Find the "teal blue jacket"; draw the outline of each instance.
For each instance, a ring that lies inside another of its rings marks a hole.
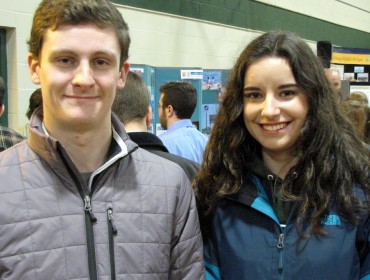
[[[244,181],[243,186],[238,194],[221,200],[212,219],[210,234],[205,242],[206,279],[241,280],[251,279],[256,280],[272,280],[276,279],[293,280],[343,280],[370,279],[370,247],[369,240],[370,220],[369,213],[364,213],[361,217],[360,222],[355,225],[344,222],[333,208],[322,222],[326,236],[319,236],[315,235],[304,238],[300,237],[294,224],[297,205],[294,206],[285,228],[282,227],[274,212],[264,186],[262,178],[255,175],[249,175]],[[361,188],[355,188],[357,195],[360,199],[365,199]]]

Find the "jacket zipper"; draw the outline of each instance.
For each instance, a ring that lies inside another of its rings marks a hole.
[[[86,234],[87,245],[88,255],[88,263],[90,280],[98,280],[97,274],[97,270],[95,252],[95,243],[94,238],[93,225],[97,220],[92,211],[91,202],[91,196],[94,190],[93,185],[91,188],[90,196],[85,194],[84,190],[81,184],[70,166],[69,162],[67,160],[64,155],[64,152],[58,144],[57,150],[60,155],[62,160],[72,179],[76,185],[78,191],[84,203],[85,218]],[[139,148],[137,146],[130,151],[129,151],[125,157],[133,152]]]
[[[95,247],[94,238],[93,225],[97,220],[92,211],[91,202],[91,198],[89,195],[85,195],[83,186],[81,184],[66,158],[63,151],[58,144],[57,149],[63,163],[75,184],[78,191],[82,199],[84,204],[85,220],[86,234],[86,238],[88,254],[88,264],[90,280],[97,280],[97,272],[95,256]]]
[[[115,266],[114,245],[114,235],[117,235],[117,231],[116,227],[114,223],[113,212],[112,208],[108,208],[107,210],[108,228],[109,248],[110,261],[111,271],[111,280],[115,280],[116,279]]]
[[[85,221],[86,229],[87,246],[88,252],[88,261],[90,280],[97,280],[97,270],[96,266],[95,249],[95,243],[94,238],[93,225],[97,220],[92,211],[91,202],[91,198],[87,194],[84,198]]]
[[[277,246],[279,254],[279,260],[278,269],[280,273],[282,272],[283,268],[283,255],[284,241],[284,237],[285,237],[283,233],[280,233],[279,236],[278,242]]]
[[[283,277],[283,257],[284,241],[285,237],[284,235],[284,231],[279,223],[278,227],[279,229],[277,230],[278,236],[277,251],[278,249],[278,270],[282,277]],[[277,178],[276,177],[275,179],[273,175],[268,175],[267,178],[270,184],[271,188],[273,203],[276,203],[276,198],[275,194],[276,188],[276,182]]]

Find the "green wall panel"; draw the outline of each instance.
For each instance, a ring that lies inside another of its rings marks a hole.
[[[277,30],[289,30],[295,32],[305,39],[316,41],[331,41],[333,45],[351,48],[363,48],[370,49],[370,33],[361,31],[354,29],[345,27],[307,16],[285,10],[277,7],[271,6],[251,0],[151,0],[110,0],[113,2],[124,5],[189,17],[239,27],[262,31]]]
[[[6,90],[5,91],[5,98],[3,103],[5,106],[6,110],[4,114],[0,117],[0,125],[3,126],[8,126],[8,101],[7,94],[8,96],[7,85],[7,63],[6,42],[6,33],[5,29],[0,29],[0,77],[1,75],[4,81]]]

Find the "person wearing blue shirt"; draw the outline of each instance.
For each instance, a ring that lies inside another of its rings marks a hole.
[[[161,86],[160,89],[161,96],[160,96],[158,112],[161,126],[167,130],[165,133],[158,135],[170,153],[192,160],[201,164],[205,147],[208,141],[208,137],[196,129],[193,125],[190,119],[194,111],[197,104],[197,94],[196,90],[191,83],[185,82],[170,82]]]

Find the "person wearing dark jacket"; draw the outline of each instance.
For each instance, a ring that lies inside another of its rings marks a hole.
[[[7,127],[1,126],[0,127],[0,152],[6,149],[11,147],[16,144],[21,142],[27,138],[12,129]],[[0,117],[2,116],[5,110],[4,100],[5,92],[5,85],[4,81],[2,77],[0,77]]]
[[[148,89],[143,79],[139,75],[134,72],[130,71],[127,76],[125,87],[124,89],[117,92],[114,102],[112,106],[112,110],[119,117],[132,141],[138,144],[142,148],[160,156],[176,163],[181,166],[191,181],[192,181],[199,167],[199,164],[193,161],[170,153],[161,140],[155,135],[147,131],[147,128],[151,121],[152,115],[152,110],[150,106],[150,97]]]
[[[215,122],[200,170],[194,182],[205,247],[206,279],[311,280],[323,280],[332,279],[341,280],[370,279],[369,152],[355,133],[350,122],[342,115],[320,62],[306,42],[291,32],[268,32],[254,39],[242,52],[233,67],[228,85]]]
[[[130,42],[128,27],[118,9],[109,0],[42,0],[34,15],[29,44],[28,68],[33,83],[40,86],[43,104],[31,115],[29,139],[0,153],[0,279],[51,279],[55,280],[78,279],[204,279],[203,249],[195,200],[190,180],[178,165],[139,148],[130,140],[121,123],[111,109],[117,90],[124,87],[129,65],[127,61]]]

